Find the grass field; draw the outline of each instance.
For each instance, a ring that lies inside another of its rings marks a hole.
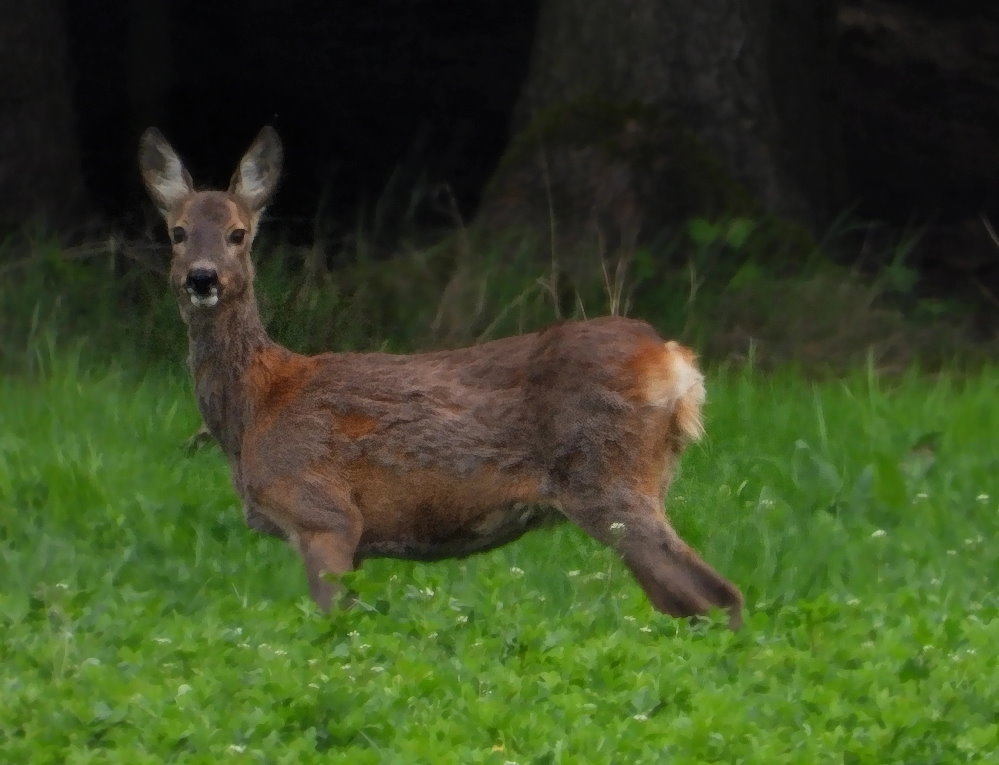
[[[212,448],[187,457],[179,446],[198,423],[183,370],[140,373],[126,368],[89,372],[69,353],[47,357],[36,379],[4,378],[0,406],[0,761],[12,763],[157,762],[541,763],[935,763],[999,761],[999,602],[994,585],[999,564],[999,371],[964,379],[908,377],[889,381],[859,373],[847,381],[812,385],[789,374],[767,377],[721,372],[709,376],[708,439],[688,452],[668,509],[682,534],[747,594],[747,627],[733,635],[718,621],[690,625],[656,614],[615,557],[570,526],[539,532],[487,555],[433,565],[371,560],[351,579],[361,605],[326,617],[313,611],[297,556],[279,542],[245,530],[222,457]]]

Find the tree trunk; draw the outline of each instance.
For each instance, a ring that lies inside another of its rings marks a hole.
[[[676,208],[648,195],[663,191],[677,198],[690,196],[687,187],[705,184],[705,175],[725,176],[746,191],[764,211],[816,227],[843,202],[834,78],[834,1],[801,2],[797,0],[542,0],[532,62],[514,117],[515,140],[486,194],[481,212],[485,220],[510,219],[524,202],[527,175],[546,187],[549,208],[556,209],[559,195],[572,194],[596,175],[605,197],[608,184],[631,190],[616,197],[637,208],[645,230],[668,223]],[[591,122],[582,131],[565,123],[579,119],[579,103]],[[578,164],[588,144],[585,173],[562,172],[567,165]],[[572,161],[559,160],[567,136],[572,134]],[[591,193],[578,207],[592,211],[601,201]],[[709,195],[715,208],[731,200],[731,194]],[[619,118],[597,117],[595,110],[605,107]],[[562,219],[561,226],[582,224]],[[524,152],[524,142],[535,146]]]
[[[129,0],[127,5],[128,21],[128,68],[127,89],[130,112],[130,137],[140,135],[148,126],[160,124],[165,116],[168,94],[173,82],[173,60],[171,42],[171,35],[173,23],[173,7],[170,0]]]
[[[60,228],[71,223],[83,198],[83,186],[67,63],[68,56],[64,9],[60,0],[34,0],[25,3],[10,0],[3,4],[0,27],[0,67],[4,80],[0,92],[0,186],[0,228],[13,229],[32,221]]]

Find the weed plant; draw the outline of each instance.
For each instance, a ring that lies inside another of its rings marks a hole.
[[[374,244],[382,239],[376,231],[362,231],[327,246],[296,247],[264,235],[256,247],[257,292],[266,324],[276,339],[301,352],[379,349],[399,352],[465,345],[539,328],[557,319],[617,313],[644,317],[665,334],[693,345],[709,363],[752,360],[758,366],[773,367],[792,362],[810,373],[848,369],[872,360],[881,369],[899,371],[917,362],[932,367],[987,360],[999,350],[998,340],[974,336],[970,308],[938,299],[919,299],[915,273],[905,265],[912,241],[901,241],[881,272],[870,274],[836,265],[825,255],[847,236],[834,231],[813,253],[803,253],[799,261],[778,263],[760,254],[772,235],[753,219],[694,220],[647,246],[609,253],[599,246],[570,253],[545,252],[545,243],[527,238],[487,239],[461,227],[430,244],[400,237],[391,248]],[[165,279],[169,255],[166,245],[114,239],[66,249],[43,239],[0,245],[0,368],[19,370],[40,340],[40,330],[53,331],[60,344],[85,338],[91,360],[131,358],[141,363],[183,359],[187,342]]]

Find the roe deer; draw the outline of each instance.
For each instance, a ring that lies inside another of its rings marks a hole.
[[[716,606],[728,609],[733,630],[742,624],[740,590],[713,570],[673,531],[662,506],[676,463],[688,442],[702,435],[703,379],[691,351],[675,342],[664,342],[646,322],[614,317],[560,323],[541,331],[461,349],[418,354],[352,353],[295,354],[269,339],[257,310],[250,251],[263,210],[278,181],[283,152],[275,130],[265,126],[240,162],[228,190],[196,191],[179,157],[156,129],[148,129],[141,138],[140,166],[147,189],[166,221],[172,244],[170,282],[188,329],[194,389],[204,421],[227,457],[249,526],[288,539],[302,555],[313,600],[326,611],[340,586],[332,579],[373,556],[425,560],[465,556],[502,545],[556,517],[565,516],[595,538],[617,550],[656,609],[678,617],[701,614]]]

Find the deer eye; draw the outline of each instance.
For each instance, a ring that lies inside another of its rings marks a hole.
[[[229,233],[228,238],[229,243],[235,245],[239,245],[243,243],[246,233],[246,229],[236,229]]]
[[[174,244],[179,244],[185,241],[186,237],[186,232],[184,228],[179,226],[177,226],[171,229],[171,239]]]

